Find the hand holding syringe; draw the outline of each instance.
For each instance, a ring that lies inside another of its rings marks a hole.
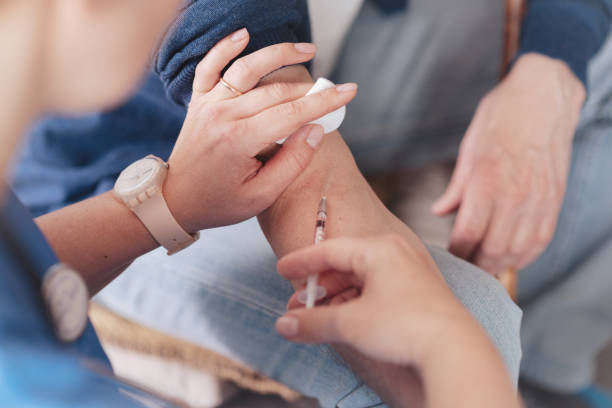
[[[321,299],[326,296],[325,288],[317,285],[318,275],[314,274],[308,277],[307,282],[306,290],[301,292],[298,297],[298,301],[301,303],[306,304],[306,308],[310,308],[314,307],[316,301]],[[327,200],[324,195],[321,200],[317,211],[314,244],[317,245],[325,239],[325,229],[327,218]]]

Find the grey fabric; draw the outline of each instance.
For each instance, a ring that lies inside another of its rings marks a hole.
[[[254,218],[237,225],[203,231],[201,239],[185,250],[169,258],[162,248],[140,258],[96,297],[96,301],[132,320],[203,346],[254,368],[263,374],[281,382],[303,394],[318,399],[322,407],[361,408],[379,406],[381,400],[350,369],[331,347],[298,345],[285,341],[274,330],[274,321],[285,312],[287,301],[293,292],[292,286],[276,272],[276,258]],[[516,384],[521,356],[519,336],[521,313],[496,280],[477,268],[438,248],[430,247],[430,252],[452,291],[465,305],[486,331],[502,355]]]
[[[387,18],[370,5],[365,5],[353,28],[334,76],[336,82],[357,81],[360,85],[360,94],[349,107],[347,119],[341,130],[363,170],[374,172],[391,167],[414,167],[455,156],[460,142],[479,101],[498,81],[501,46],[502,2],[483,0],[414,0],[410,12]],[[522,372],[529,381],[564,392],[574,392],[592,383],[596,355],[603,345],[612,339],[612,272],[612,160],[612,40],[609,40],[589,67],[589,94],[576,135],[567,192],[554,240],[541,257],[521,273],[519,292],[522,305],[526,306],[522,336],[524,351]]]
[[[401,166],[414,167],[436,159],[454,157],[463,134],[480,99],[498,81],[500,70],[503,16],[502,2],[487,0],[413,0],[409,12],[387,16],[369,2],[365,3],[349,34],[338,64],[332,77],[335,83],[354,81],[359,83],[360,89],[356,98],[349,106],[346,119],[340,130],[363,171],[374,171]]]

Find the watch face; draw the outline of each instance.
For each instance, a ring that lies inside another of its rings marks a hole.
[[[64,264],[55,264],[46,274],[43,279],[42,286],[42,294],[49,314],[53,323],[55,332],[59,339],[67,342],[71,342],[77,339],[83,332],[87,324],[89,295],[87,287],[81,275],[71,268]]]
[[[147,185],[150,180],[153,180],[160,170],[161,166],[157,160],[149,158],[144,158],[134,163],[125,169],[120,175],[115,184],[115,189],[122,194],[129,194],[134,192]]]

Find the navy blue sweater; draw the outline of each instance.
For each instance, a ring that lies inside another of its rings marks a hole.
[[[166,88],[168,96],[176,103],[186,105],[190,100],[192,84],[196,65],[208,51],[221,39],[240,28],[247,27],[252,38],[244,54],[247,54],[270,45],[282,42],[311,42],[309,20],[306,0],[188,0],[185,9],[164,39],[156,60],[155,68]]]
[[[225,36],[242,27],[248,27],[252,37],[247,53],[278,42],[308,41],[310,37],[306,0],[189,0],[184,11],[166,37],[157,57],[155,68],[163,82],[170,98],[177,103],[184,105],[190,100],[192,82],[196,64],[215,43]],[[612,0],[529,0],[527,15],[523,25],[519,55],[530,52],[535,52],[565,61],[580,80],[586,84],[588,63],[602,46],[608,35],[612,19]],[[406,7],[408,0],[375,0],[383,10],[391,12]]]

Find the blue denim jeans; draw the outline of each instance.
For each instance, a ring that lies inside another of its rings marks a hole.
[[[503,2],[486,0],[413,0],[410,12],[387,17],[366,3],[353,27],[334,74],[334,80],[339,83],[350,80],[360,83],[360,93],[351,105],[341,130],[363,170],[373,172],[405,166],[412,167],[456,157],[460,142],[480,99],[497,83],[500,74]],[[567,190],[554,239],[538,260],[520,273],[519,295],[524,314],[522,332],[523,358],[521,375],[533,382],[563,392],[574,392],[594,382],[597,354],[612,338],[612,275],[609,268],[612,262],[612,89],[612,37],[589,65],[589,93],[574,140],[572,161]]]
[[[519,290],[525,313],[522,340],[525,356],[520,373],[527,379],[564,392],[579,390],[593,383],[597,367],[597,355],[612,339],[612,275],[610,271],[612,263],[612,162],[612,73],[612,36],[589,68],[589,98],[583,109],[582,118],[574,140],[572,163],[566,195],[554,239],[537,261],[521,272]]]
[[[146,325],[201,345],[254,368],[263,374],[281,382],[304,394],[318,399],[322,407],[340,407],[353,408],[382,406],[380,399],[357,377],[331,347],[298,345],[286,341],[274,331],[274,321],[285,312],[287,301],[293,292],[291,285],[276,273],[276,258],[254,218],[238,225],[204,231],[200,240],[189,248],[171,257],[167,256],[163,250],[157,250],[136,260],[121,276],[98,295],[95,300],[129,318]],[[431,253],[452,290],[487,331],[501,353],[514,380],[517,379],[521,353],[519,339],[521,311],[509,298],[498,282],[477,268],[452,256],[447,252],[438,248],[430,248]]]

